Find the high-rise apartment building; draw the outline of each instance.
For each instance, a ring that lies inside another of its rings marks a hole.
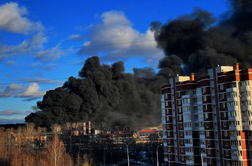
[[[189,76],[179,76],[169,79],[169,83],[162,87],[162,97],[161,101],[162,105],[163,143],[164,151],[164,159],[167,165],[173,166],[177,164],[183,166],[203,165],[208,166],[252,166],[252,108],[251,104],[252,94],[252,69],[239,70],[239,63],[232,66],[219,66],[215,68],[209,69],[207,75],[196,80],[194,78],[194,73]]]

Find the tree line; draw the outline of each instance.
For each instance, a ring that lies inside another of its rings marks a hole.
[[[3,166],[71,166],[75,165],[80,166],[91,166],[92,160],[86,155],[82,156],[78,156],[78,158],[74,159],[66,151],[63,141],[59,138],[58,134],[59,130],[59,126],[56,125],[52,126],[52,135],[50,139],[42,140],[44,133],[47,132],[45,128],[41,128],[39,127],[35,129],[34,124],[30,123],[24,126],[20,126],[16,129],[12,128],[8,128],[6,129],[2,127],[0,129],[0,165]]]

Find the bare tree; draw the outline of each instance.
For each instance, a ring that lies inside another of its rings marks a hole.
[[[59,166],[63,165],[64,156],[65,152],[65,148],[63,142],[59,140],[58,136],[56,133],[55,136],[53,140],[46,145],[47,148],[49,153],[48,152],[50,162],[55,166]]]
[[[60,134],[61,132],[61,125],[57,124],[53,124],[51,127],[53,133],[56,134]]]
[[[87,156],[89,155],[85,154],[84,157],[84,164],[83,162],[82,166],[91,166],[93,161],[93,159]]]

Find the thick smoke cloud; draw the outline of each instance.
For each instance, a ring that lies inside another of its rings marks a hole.
[[[162,68],[160,73],[164,73],[168,72],[173,75],[174,71],[178,74],[184,74],[188,75],[193,72],[200,76],[206,72],[208,68],[214,67],[217,65],[232,65],[232,63],[239,62],[243,68],[251,67],[252,61],[252,24],[251,20],[252,16],[252,2],[249,0],[230,0],[231,10],[223,15],[221,20],[216,23],[216,18],[214,18],[212,13],[196,8],[192,14],[179,17],[162,25],[158,22],[151,23],[152,29],[155,33],[155,38],[159,48],[163,49],[166,57],[161,60],[159,66]],[[167,69],[167,64],[173,64],[174,70]],[[180,73],[178,73],[181,66],[182,63],[183,68]],[[161,67],[165,66],[165,68]]]
[[[96,56],[88,58],[79,73],[79,78],[70,77],[61,88],[57,88],[53,90],[48,91],[43,98],[43,100],[37,103],[38,108],[41,110],[26,117],[26,122],[33,122],[39,126],[49,126],[53,123],[58,123],[63,124],[67,122],[86,121],[90,120],[97,123],[95,124],[105,123],[107,127],[117,124],[129,125],[133,128],[138,129],[150,125],[154,126],[159,125],[161,121],[160,98],[160,86],[167,81],[164,77],[156,75],[154,70],[150,68],[139,69],[135,68],[134,70],[134,74],[124,73],[125,69],[124,64],[122,61],[117,62],[111,65],[100,64],[100,59]]]
[[[107,127],[117,124],[129,125],[133,128],[138,129],[150,125],[157,125],[161,123],[160,92],[160,87],[167,83],[167,79],[178,74],[184,74],[189,75],[192,71],[198,76],[205,74],[208,69],[220,65],[231,65],[236,62],[240,63],[243,68],[251,67],[252,61],[252,24],[251,20],[252,16],[252,4],[251,0],[230,0],[231,7],[230,11],[224,14],[217,23],[212,13],[196,8],[192,14],[181,16],[174,20],[173,19],[162,25],[159,21],[151,23],[150,30],[155,31],[155,39],[159,48],[163,50],[166,55],[159,62],[159,70],[157,74],[150,68],[138,68],[134,69],[134,74],[124,73],[125,69],[122,60],[111,65],[100,64],[100,59],[97,57],[88,58],[79,73],[79,78],[70,77],[62,87],[47,92],[42,101],[37,103],[38,108],[41,110],[31,114],[26,117],[26,122],[33,122],[40,126],[49,126],[53,123],[62,123],[69,122],[86,121],[90,120],[97,123],[105,123]]]

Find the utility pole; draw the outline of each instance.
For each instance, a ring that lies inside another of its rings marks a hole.
[[[158,148],[163,145],[161,144],[159,145],[158,145],[156,150],[157,158],[157,166],[159,166],[159,161],[158,152]]]

